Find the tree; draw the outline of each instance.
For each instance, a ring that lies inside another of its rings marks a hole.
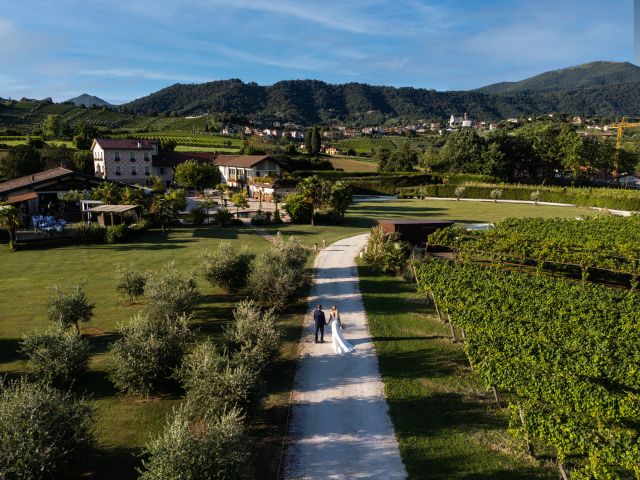
[[[225,227],[233,219],[233,215],[228,209],[223,207],[219,209],[214,213],[213,218],[215,223],[221,228]]]
[[[348,207],[352,202],[352,189],[350,185],[341,181],[336,181],[331,187],[329,202],[330,207],[334,213],[338,216],[340,222],[344,220],[344,216]]]
[[[48,302],[48,318],[66,328],[74,324],[77,332],[80,333],[79,322],[88,322],[93,315],[94,304],[89,302],[84,289],[82,285],[78,283],[72,283],[65,285],[58,285],[54,287],[53,293]]]
[[[188,317],[184,315],[172,316],[156,313],[142,312],[135,316],[132,321],[118,327],[120,336],[111,348],[113,362],[109,376],[116,387],[121,391],[140,395],[147,395],[156,390],[165,382],[172,377],[174,370],[180,365],[190,343],[192,339],[192,334],[188,326]]]
[[[5,229],[9,236],[9,248],[11,252],[15,251],[16,232],[20,225],[20,214],[18,209],[13,206],[0,203],[0,228]]]
[[[246,285],[252,262],[255,256],[247,251],[246,245],[240,249],[234,248],[230,241],[223,241],[218,243],[215,249],[203,253],[200,258],[202,276],[213,286],[218,286],[230,293],[237,292],[243,289]]]
[[[321,147],[321,134],[319,125],[314,125],[311,132],[311,153],[316,155],[320,153]]]
[[[21,350],[29,359],[29,370],[36,378],[58,386],[68,387],[87,372],[89,360],[89,343],[76,332],[65,328],[61,325],[56,325],[43,332],[35,332],[24,337],[21,346]]]
[[[87,123],[82,123],[74,127],[75,133],[73,138],[74,146],[79,150],[90,150],[93,139],[98,135],[98,131],[96,127]]]
[[[196,346],[191,353],[186,356],[179,369],[177,375],[186,393],[186,399],[198,415],[202,415],[208,412],[221,412],[234,408],[242,408],[247,405],[256,381],[256,365],[235,364],[231,362],[228,356],[221,354],[210,340],[205,340]]]
[[[151,205],[150,210],[156,223],[160,225],[164,233],[171,225],[177,221],[179,213],[186,208],[186,195],[184,190],[177,190],[171,189],[167,194],[156,195]]]
[[[239,208],[248,208],[249,204],[246,193],[244,191],[240,191],[233,194],[231,198],[233,203],[236,208],[236,218],[239,218]]]
[[[409,142],[405,142],[399,147],[392,151],[382,150],[376,150],[374,153],[374,157],[378,162],[378,171],[383,172],[409,172],[413,171],[418,163],[418,159],[417,152],[413,149],[411,147]]]
[[[61,138],[64,127],[63,126],[62,118],[58,115],[49,114],[45,119],[42,124],[42,134],[45,139],[50,139]]]
[[[297,193],[301,194],[309,205],[311,205],[311,224],[314,225],[313,216],[314,210],[325,205],[327,197],[327,183],[314,175],[314,176],[304,178],[297,184]]]
[[[296,223],[301,224],[310,223],[312,219],[313,210],[311,205],[303,194],[291,194],[287,196],[284,206],[285,210],[289,216],[292,223]]]
[[[91,430],[92,418],[92,409],[85,403],[74,399],[70,393],[60,391],[42,382],[30,383],[23,378],[6,384],[0,383],[0,463],[0,479],[43,480],[69,478],[70,474],[69,468],[80,460],[92,442]]]
[[[123,264],[118,267],[116,273],[116,291],[120,296],[129,300],[130,304],[133,304],[135,300],[143,295],[147,279],[147,275],[134,269],[130,264]]]
[[[270,248],[260,253],[256,258],[253,269],[248,279],[248,290],[252,299],[269,308],[273,308],[277,311],[282,311],[293,303],[307,294],[310,284],[310,275],[306,265],[310,252],[293,237],[289,237],[286,241],[281,236],[277,236]]]
[[[217,166],[207,163],[194,160],[189,160],[176,166],[174,172],[174,179],[177,184],[188,188],[192,188],[200,190],[206,188],[211,188],[221,182],[221,175]]]
[[[174,262],[171,262],[166,265],[158,272],[152,272],[148,274],[145,290],[145,294],[150,301],[145,310],[151,313],[173,318],[180,315],[192,313],[200,299],[200,295],[196,281],[192,275],[184,276],[178,272]]]
[[[241,473],[248,457],[248,446],[245,436],[244,417],[236,408],[223,413],[209,412],[203,416],[193,415],[190,403],[184,403],[174,411],[173,417],[169,419],[162,433],[147,446],[146,451],[147,460],[142,461],[144,468],[139,480],[230,479],[241,478]]]
[[[4,159],[0,160],[0,177],[9,180],[33,174],[42,171],[44,166],[40,153],[36,148],[30,145],[19,145],[9,149],[7,154]]]
[[[144,205],[145,201],[143,190],[139,188],[132,186],[127,186],[122,189],[121,193],[120,200],[123,204],[132,205]]]
[[[91,197],[92,199],[101,201],[106,204],[117,204],[121,201],[122,193],[121,188],[116,184],[112,182],[107,181],[96,187],[91,191]]]
[[[466,128],[461,130],[453,132],[449,135],[444,145],[440,150],[439,155],[442,163],[447,166],[448,170],[455,173],[459,172],[466,173],[485,173],[482,157],[484,144],[483,139],[472,129]]]
[[[164,152],[170,152],[174,151],[177,145],[176,140],[164,139],[160,141],[160,150]]]

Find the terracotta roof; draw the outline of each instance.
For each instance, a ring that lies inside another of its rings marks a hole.
[[[129,150],[134,149],[147,150],[151,150],[154,144],[158,144],[158,140],[140,139],[105,139],[97,138],[93,141],[105,150]]]
[[[52,169],[19,178],[2,183],[0,183],[0,194],[13,190],[16,190],[20,188],[28,187],[40,182],[53,179],[75,173],[77,173],[61,167],[57,167]]]
[[[173,167],[186,161],[193,159],[202,162],[214,163],[215,159],[219,156],[213,152],[160,152],[159,155],[152,159],[152,165],[155,167]]]
[[[215,160],[215,164],[219,166],[226,166],[246,168],[250,168],[254,166],[264,160],[271,157],[268,155],[241,155],[237,156],[233,155],[218,155]]]

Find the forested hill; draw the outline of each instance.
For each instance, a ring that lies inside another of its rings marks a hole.
[[[258,118],[298,122],[306,125],[333,119],[342,120],[364,119],[377,123],[394,117],[406,120],[425,119],[442,120],[453,114],[461,115],[466,112],[474,119],[496,120],[523,115],[527,116],[557,112],[573,115],[604,116],[637,115],[640,110],[640,82],[636,82],[567,91],[539,92],[519,92],[507,94],[484,93],[477,91],[459,91],[443,92],[414,88],[397,88],[354,83],[335,85],[313,80],[282,81],[270,86],[262,86],[237,80],[224,80],[198,84],[176,84],[123,106],[137,113],[191,115],[209,112],[226,112]]]
[[[494,93],[541,92],[610,86],[628,83],[640,83],[640,67],[627,62],[612,62],[600,61],[580,65],[564,69],[546,72],[518,82],[502,82],[482,87],[476,91],[484,93]]]

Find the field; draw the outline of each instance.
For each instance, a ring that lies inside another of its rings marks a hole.
[[[416,137],[412,138],[401,136],[386,136],[381,138],[361,137],[341,140],[337,142],[336,146],[344,152],[350,150],[354,150],[358,154],[370,154],[373,148],[392,150],[408,142],[414,146],[423,148],[430,145],[430,140],[426,137]]]
[[[0,374],[14,375],[25,371],[25,361],[18,351],[20,340],[25,333],[47,327],[46,302],[53,284],[69,281],[83,281],[90,300],[96,304],[93,319],[83,327],[83,332],[90,340],[93,352],[90,375],[77,389],[88,393],[97,410],[96,425],[97,448],[88,458],[87,478],[135,478],[135,469],[140,460],[136,456],[152,435],[163,427],[165,416],[179,400],[170,394],[143,399],[117,395],[107,377],[110,359],[106,348],[115,339],[117,323],[128,321],[142,305],[129,306],[117,298],[113,285],[113,278],[117,265],[125,262],[144,270],[155,270],[170,261],[175,261],[179,269],[186,273],[196,269],[200,252],[213,246],[221,240],[230,240],[237,245],[246,244],[255,252],[267,247],[268,243],[251,229],[239,228],[220,229],[216,227],[190,228],[177,228],[166,236],[158,232],[151,232],[136,242],[119,245],[74,246],[8,253],[6,245],[0,246]],[[572,217],[593,212],[580,209],[523,205],[442,201],[400,200],[395,202],[358,204],[349,209],[345,226],[329,226],[287,225],[265,228],[270,234],[280,230],[284,235],[297,235],[305,245],[328,243],[368,230],[378,218],[407,217],[430,217],[455,220],[462,223],[489,222],[512,216],[559,216]],[[254,424],[254,436],[260,439],[259,461],[265,470],[255,478],[274,478],[273,472],[277,467],[280,436],[284,420],[302,316],[299,309],[281,318],[286,341],[269,382],[269,393],[262,412]],[[200,282],[202,301],[193,318],[193,326],[199,329],[200,334],[216,337],[224,324],[230,320],[233,305],[238,299]]]
[[[242,145],[242,141],[238,139],[224,136],[212,135],[199,135],[177,132],[154,132],[150,133],[134,133],[117,135],[121,138],[154,139],[161,141],[174,141],[177,145],[182,146],[214,148],[239,149]]]
[[[341,169],[347,172],[362,172],[377,171],[377,163],[367,160],[354,158],[354,157],[333,157],[329,160],[335,169]]]

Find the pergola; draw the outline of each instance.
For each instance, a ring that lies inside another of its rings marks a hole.
[[[114,225],[122,223],[124,214],[128,212],[132,212],[136,222],[140,221],[139,220],[138,210],[141,208],[137,205],[100,205],[88,210],[89,212],[97,214],[98,222],[101,226]]]

